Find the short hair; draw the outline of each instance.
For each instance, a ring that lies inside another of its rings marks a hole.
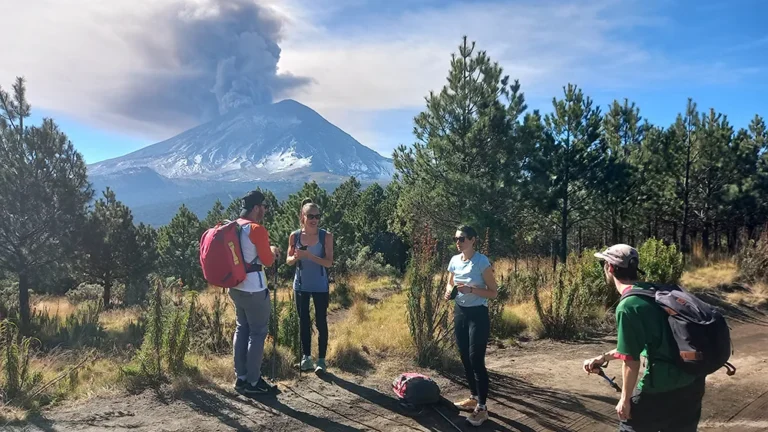
[[[476,230],[472,227],[468,225],[463,225],[456,229],[461,232],[465,234],[468,238],[473,239],[477,238],[477,234]]]
[[[619,279],[624,280],[638,280],[638,267],[637,262],[633,260],[628,267],[620,267],[615,265],[611,265],[614,271],[614,276]]]

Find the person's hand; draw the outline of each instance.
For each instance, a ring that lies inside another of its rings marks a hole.
[[[466,285],[461,284],[457,286],[458,293],[459,292],[463,294],[469,294],[474,289],[471,287]]]
[[[281,255],[281,250],[276,246],[270,246],[271,251],[276,259],[278,257]]]
[[[299,259],[307,259],[309,258],[311,253],[307,250],[304,250],[297,248],[295,250],[295,257]]]
[[[446,300],[450,300],[452,291],[452,288],[446,288],[445,294],[444,295],[444,299]]]
[[[620,420],[627,420],[631,418],[631,408],[630,399],[625,399],[622,397],[616,406],[616,411],[618,416]]]
[[[603,355],[598,356],[592,359],[585,360],[583,364],[583,368],[587,374],[594,373],[597,368],[601,366],[605,363]]]

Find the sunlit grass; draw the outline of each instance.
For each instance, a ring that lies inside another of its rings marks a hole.
[[[733,261],[721,261],[704,267],[696,267],[685,271],[682,276],[680,284],[690,291],[713,289],[719,286],[730,285],[735,282],[738,276],[738,267]]]

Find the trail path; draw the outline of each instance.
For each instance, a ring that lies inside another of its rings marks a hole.
[[[96,398],[55,408],[31,419],[29,424],[3,428],[12,431],[221,431],[245,430],[260,431],[452,431],[457,429],[430,408],[419,414],[407,414],[398,406],[389,384],[400,371],[386,365],[377,365],[376,372],[363,377],[332,371],[324,377],[305,374],[301,380],[288,386],[280,386],[279,394],[250,399],[237,394],[232,390],[213,385],[185,392],[174,398],[163,392],[147,391],[141,394]],[[571,344],[548,341],[534,341],[511,347],[490,347],[487,358],[491,381],[490,411],[491,419],[478,429],[463,422],[463,415],[447,404],[439,410],[463,431],[572,431],[607,432],[617,430],[614,407],[618,399],[616,392],[597,376],[587,376],[581,369],[582,360],[612,348],[614,340],[606,338],[586,343]],[[738,431],[768,431],[768,321],[756,315],[742,315],[732,319],[735,353],[731,361],[738,369],[736,376],[728,377],[723,371],[708,377],[704,408],[699,430],[705,432]],[[449,374],[434,375],[447,401],[467,396],[462,377]],[[612,363],[606,371],[609,376],[620,376],[619,365]]]

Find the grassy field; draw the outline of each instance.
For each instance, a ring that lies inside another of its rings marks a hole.
[[[29,412],[67,400],[86,399],[100,395],[120,393],[126,389],[123,367],[131,362],[141,343],[142,324],[146,311],[139,307],[119,308],[99,313],[94,319],[87,314],[88,304],[74,304],[65,297],[33,297],[33,308],[44,326],[38,337],[40,341],[30,351],[29,372],[37,375],[35,389],[46,387],[20,409],[8,406],[2,408],[2,416],[7,419],[21,418]],[[366,374],[384,368],[388,362],[412,359],[416,352],[410,337],[407,316],[407,294],[400,280],[385,277],[372,279],[357,275],[332,286],[336,302],[331,308],[328,359],[329,366],[352,374]],[[218,303],[221,315],[220,338],[225,342],[223,350],[205,349],[206,343],[194,343],[185,360],[192,373],[173,378],[169,383],[177,392],[196,385],[231,386],[233,372],[230,344],[235,319],[230,300],[220,289],[209,289],[200,293],[197,299],[199,309],[210,313]],[[737,266],[730,260],[722,260],[700,267],[692,266],[682,274],[681,284],[694,292],[717,291],[731,303],[764,308],[768,307],[768,287],[762,284],[739,288]],[[544,334],[544,327],[531,295],[522,294],[514,296],[503,306],[496,339],[539,338]],[[549,260],[503,260],[495,264],[497,277],[507,278],[515,269],[522,270],[552,265]],[[277,367],[279,380],[292,380],[298,375],[291,353],[285,346],[278,346]],[[552,296],[550,287],[544,286],[539,294],[543,302],[549,302]],[[278,298],[285,303],[288,299],[290,288],[286,286],[278,289]],[[267,363],[272,357],[272,338],[267,341],[265,356]],[[592,312],[596,319],[606,312],[606,308],[596,306]],[[317,357],[317,338],[313,334],[313,352]],[[286,303],[282,310],[283,317],[293,305]],[[83,362],[82,366],[73,371],[72,367]]]

